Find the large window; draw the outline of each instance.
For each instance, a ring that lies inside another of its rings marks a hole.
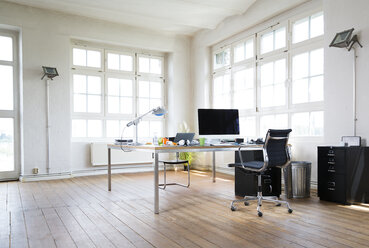
[[[322,136],[324,132],[324,114],[323,110],[324,96],[324,51],[323,47],[324,21],[323,12],[313,12],[304,16],[282,20],[277,24],[261,32],[235,42],[224,43],[214,47],[213,58],[213,79],[212,104],[213,108],[234,108],[239,109],[240,117],[240,135],[252,138],[257,137],[264,137],[268,128],[293,128],[292,136],[296,137],[307,136]]]
[[[75,139],[90,139],[117,138],[122,136],[125,138],[134,138],[135,133],[134,126],[125,129],[126,124],[131,120],[155,107],[164,105],[164,81],[163,76],[164,60],[162,56],[155,55],[155,56],[123,51],[114,51],[101,48],[72,46],[72,82],[73,86],[72,109],[73,113],[72,120],[72,137]],[[163,117],[148,116],[138,125],[138,136],[141,141],[145,141],[154,135],[163,136],[164,125],[164,121]]]

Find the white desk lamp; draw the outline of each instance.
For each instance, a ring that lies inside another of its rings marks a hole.
[[[151,114],[158,116],[161,116],[165,114],[166,112],[166,110],[162,107],[159,106],[159,107],[154,108],[149,111],[146,113],[127,123],[126,127],[131,127],[129,126],[135,125],[136,130],[136,140],[134,144],[135,145],[139,145],[138,140],[138,130],[137,126],[144,116]]]

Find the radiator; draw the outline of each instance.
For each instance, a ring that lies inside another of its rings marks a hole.
[[[153,162],[152,153],[146,152],[126,152],[119,150],[111,149],[111,161],[112,165],[136,164],[144,164]],[[100,166],[108,164],[108,156],[107,143],[99,142],[91,143],[91,160],[92,166]]]

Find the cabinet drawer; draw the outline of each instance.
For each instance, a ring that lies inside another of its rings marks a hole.
[[[319,189],[319,196],[321,200],[333,201],[336,202],[345,204],[346,202],[346,192],[345,188],[346,188],[345,176],[343,175],[339,175],[331,173],[329,173],[326,178],[325,180],[321,180],[320,182]]]

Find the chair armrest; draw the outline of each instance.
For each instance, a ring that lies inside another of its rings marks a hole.
[[[259,172],[263,171],[267,168],[267,164],[264,160],[264,164],[260,169],[256,169],[245,166],[245,162],[244,164],[242,157],[242,153],[241,152],[243,147],[241,145],[238,150],[239,158],[240,159],[240,163],[245,170],[251,170],[249,171]],[[245,146],[244,148],[246,148]],[[229,167],[231,167],[230,165]]]

